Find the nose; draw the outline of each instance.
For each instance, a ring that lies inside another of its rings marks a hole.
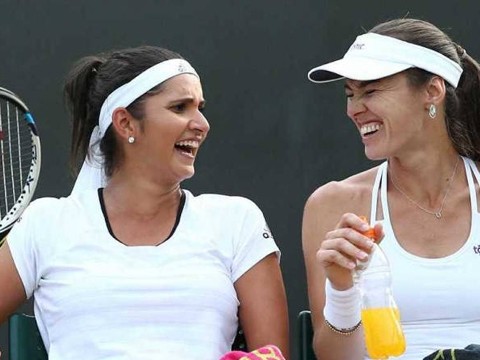
[[[348,98],[347,103],[347,115],[353,120],[355,120],[358,116],[360,114],[366,111],[367,109],[361,96],[352,96]]]
[[[203,136],[206,136],[210,128],[209,122],[208,121],[202,112],[198,111],[197,112],[194,118],[190,121],[190,125],[191,129],[192,129],[203,134]]]

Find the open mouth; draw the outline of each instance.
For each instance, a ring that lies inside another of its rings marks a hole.
[[[175,148],[184,154],[193,157],[195,156],[199,146],[199,142],[197,141],[192,141],[188,140],[190,141],[182,141],[178,142],[175,144]]]
[[[383,127],[383,125],[379,123],[373,123],[375,124],[370,123],[372,124],[368,124],[361,126],[360,131],[361,135],[364,136],[370,136],[374,134],[378,131]]]

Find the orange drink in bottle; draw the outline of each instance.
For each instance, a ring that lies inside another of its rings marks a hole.
[[[404,353],[406,346],[405,337],[403,333],[400,321],[400,314],[393,297],[391,286],[391,275],[390,266],[387,258],[378,244],[374,243],[367,261],[359,262],[353,274],[354,281],[360,290],[361,300],[361,317],[365,339],[365,344],[369,357],[373,359],[387,359],[391,356],[399,356]],[[375,236],[373,229],[371,229],[363,234],[373,239]]]
[[[367,351],[370,357],[374,359],[386,359],[390,356],[398,356],[404,353],[406,347],[405,338],[400,325],[400,318],[398,309],[390,307],[383,307],[379,308],[373,308],[363,309],[361,313],[361,317],[365,336],[365,340]]]

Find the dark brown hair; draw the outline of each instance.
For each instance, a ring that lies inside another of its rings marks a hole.
[[[405,19],[397,19],[382,23],[372,28],[370,32],[392,37],[431,49],[442,54],[460,65],[463,70],[457,89],[446,82],[445,119],[450,139],[458,153],[476,161],[480,161],[480,70],[479,64],[473,58],[469,56],[463,48],[451,40],[447,34],[432,24],[423,20],[403,18]],[[421,69],[415,68],[406,71],[410,83],[415,86],[424,85],[434,75]]]
[[[92,131],[98,123],[101,106],[110,93],[122,85],[130,81],[144,71],[154,65],[169,59],[182,58],[179,54],[166,49],[152,46],[141,46],[134,48],[129,48],[82,58],[75,63],[66,78],[64,86],[64,96],[66,105],[72,118],[72,137],[70,161],[73,172],[77,174],[79,166],[87,156],[91,157],[89,150],[89,142]],[[121,160],[121,155],[118,148],[116,139],[110,126],[100,142],[100,149],[103,156],[103,165],[106,176],[110,177]],[[161,88],[161,84],[131,103],[126,109],[136,118],[140,120],[144,117],[143,101],[149,96],[159,92]]]

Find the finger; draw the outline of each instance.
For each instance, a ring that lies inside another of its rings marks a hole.
[[[385,234],[384,233],[383,227],[381,223],[376,223],[374,227],[375,237],[375,241],[378,245],[383,239]]]
[[[343,238],[339,238],[335,239],[329,239],[324,241],[321,245],[319,250],[333,250],[338,252],[345,256],[354,260],[356,259],[363,260],[368,256],[368,253],[359,248],[351,242]]]
[[[373,245],[373,240],[354,229],[350,228],[342,228],[338,229],[330,231],[332,232],[327,233],[326,238],[324,242],[328,240],[342,239],[354,245],[358,248],[370,254],[371,249]]]
[[[335,250],[324,249],[320,249],[317,253],[317,258],[321,264],[325,267],[330,267],[328,266],[336,265],[346,269],[351,270],[355,268],[356,264],[352,259],[341,253]]]
[[[360,217],[355,214],[351,213],[346,213],[344,214],[343,214],[339,222],[336,227],[337,228],[346,228],[344,227],[352,228],[356,230],[361,233],[367,231],[370,227],[368,223],[366,222]]]
[[[350,269],[356,266],[358,261],[366,261],[368,257],[368,253],[356,247],[356,246],[344,239],[330,239],[323,242],[317,253],[317,257],[323,265],[326,267],[332,264],[336,264]]]

